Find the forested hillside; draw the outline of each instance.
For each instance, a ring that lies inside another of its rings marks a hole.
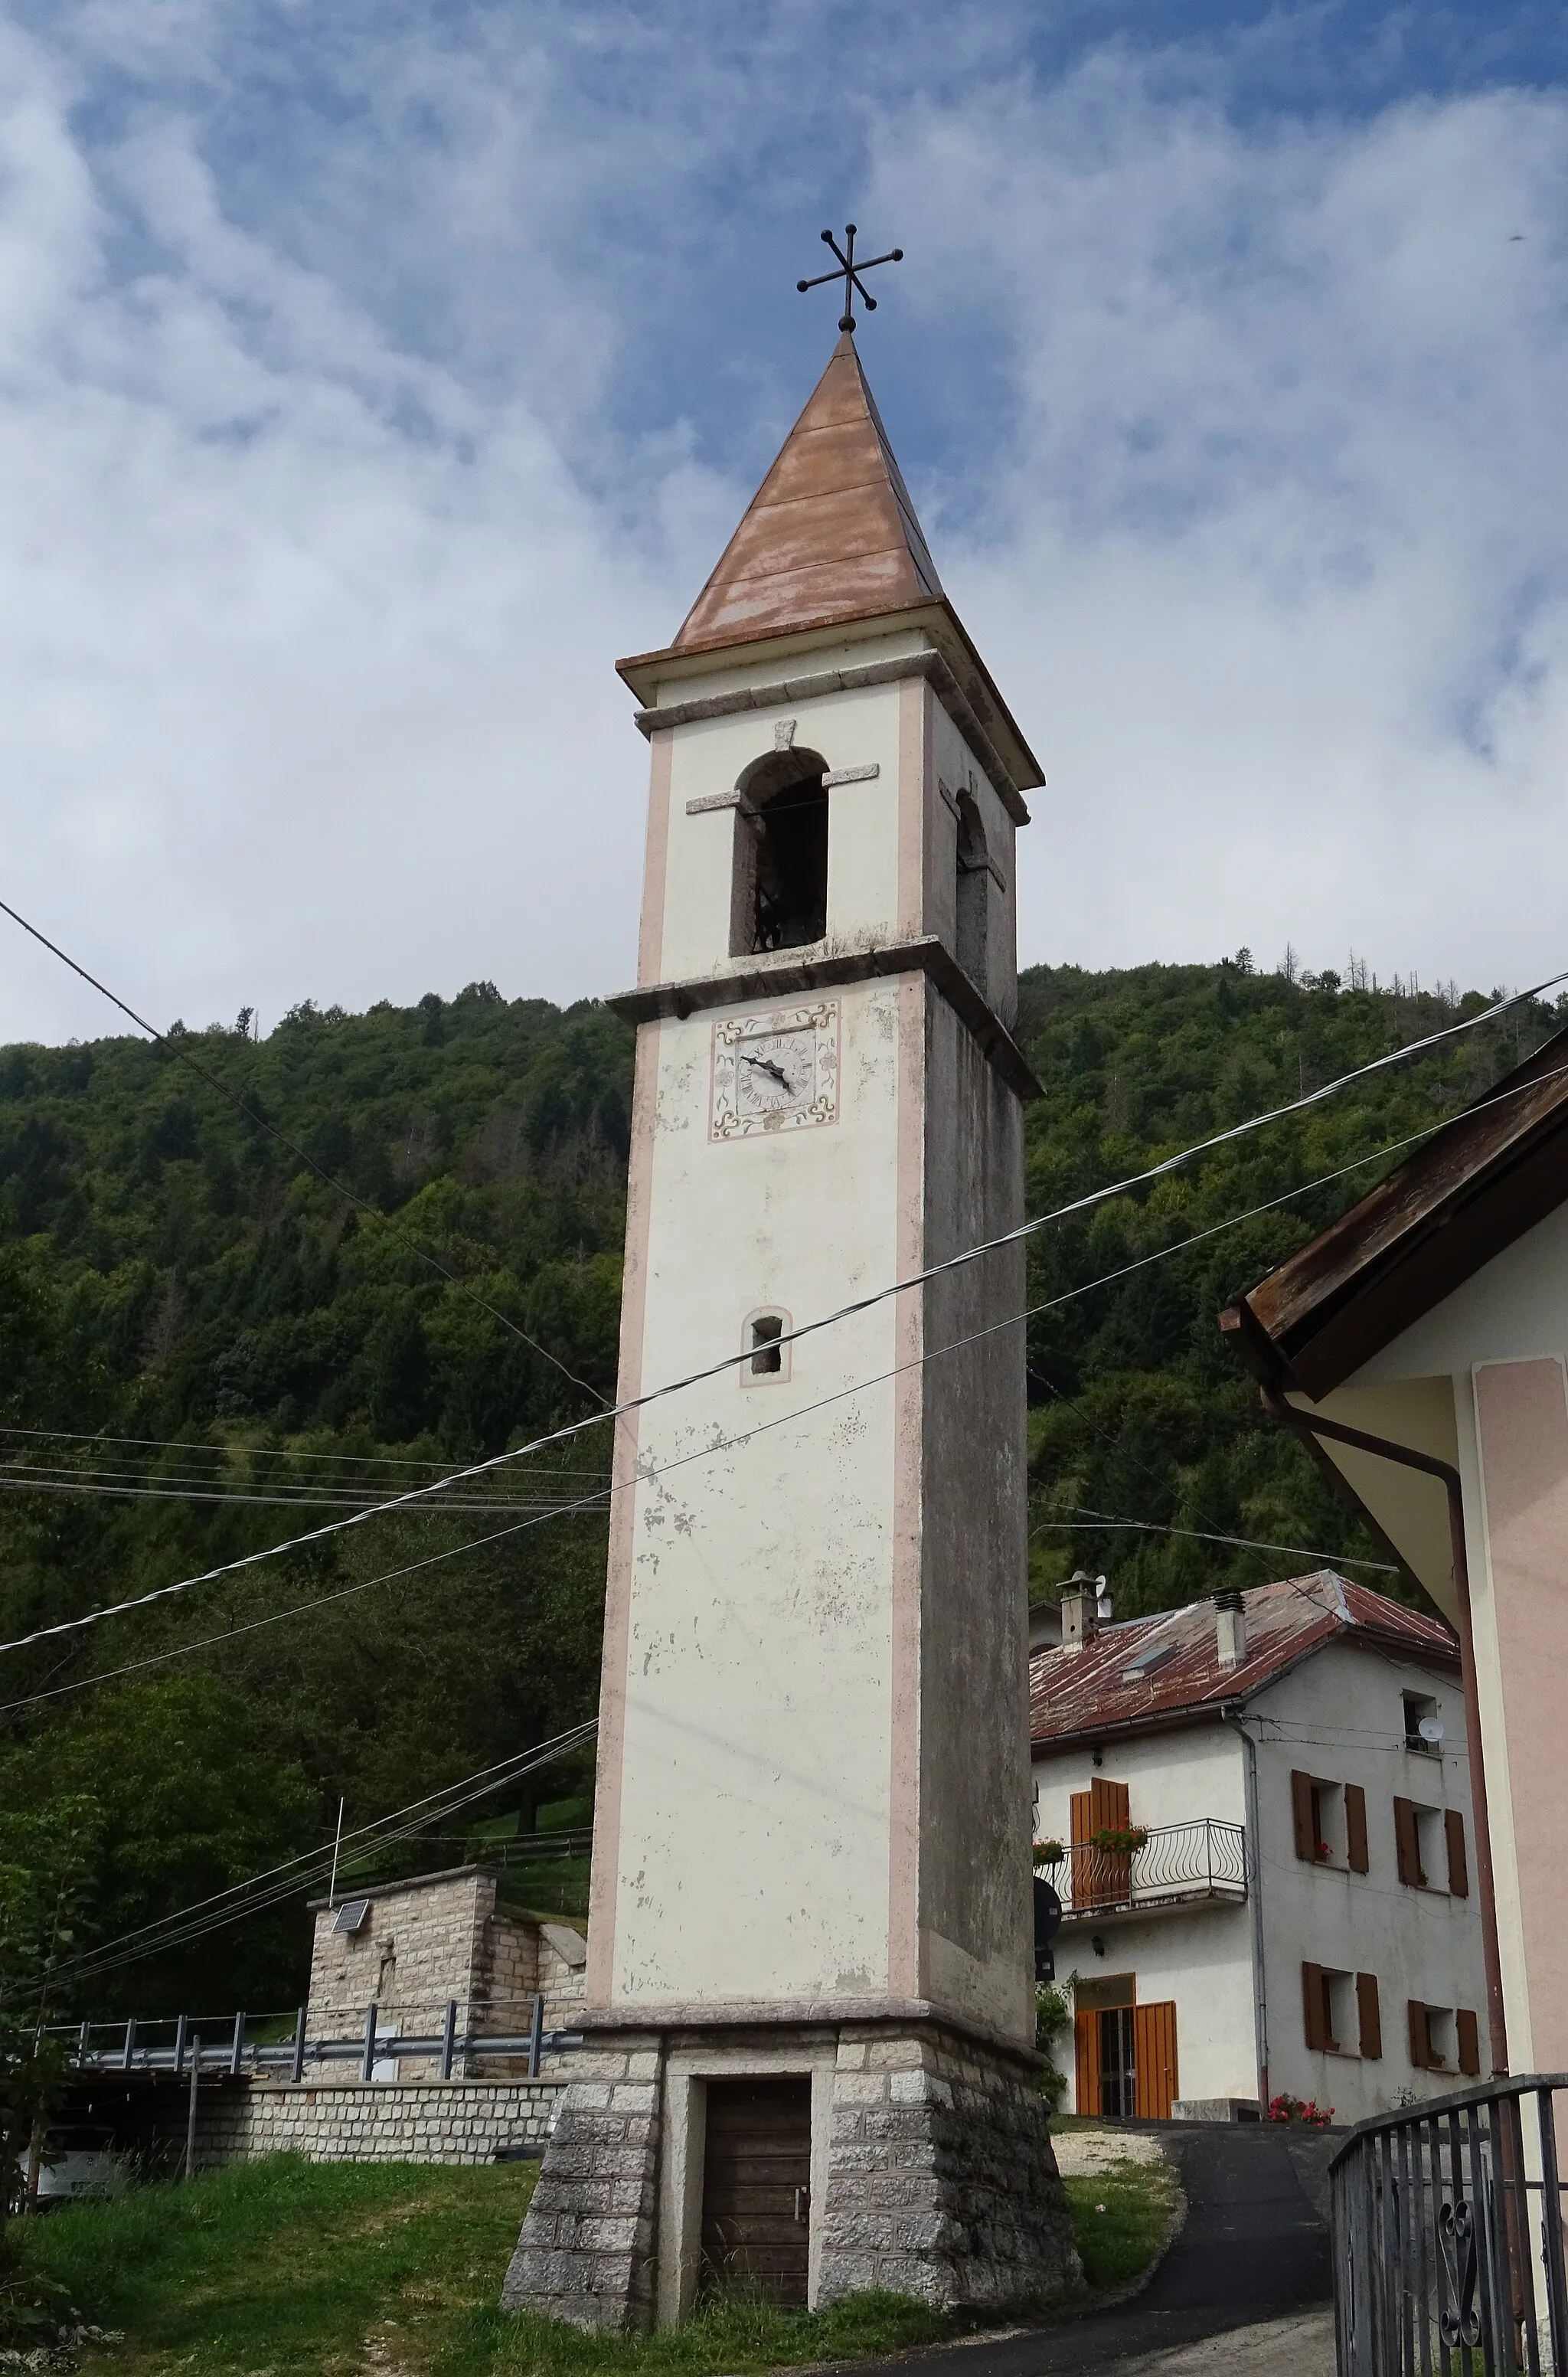
[[[243,1029],[0,1052],[0,1614],[6,1638],[196,1573],[588,1413],[612,1392],[632,1034],[601,1009],[512,1002],[480,985],[355,1017],[303,1005],[259,1044]],[[85,1794],[97,1834],[89,1923],[103,1941],[329,1837],[341,1798],[351,1828],[551,1735],[594,1710],[604,1549],[602,1430],[425,1508],[374,1519],[322,1544],[4,1659],[0,1807],[30,1810]],[[1266,1427],[1217,1339],[1215,1311],[1385,1168],[1384,1150],[1476,1095],[1562,1019],[1541,1007],[1508,1018],[1031,1240],[1032,1573],[1044,1585],[1080,1564],[1108,1573],[1126,1611],[1290,1571],[1290,1558],[1203,1540],[1219,1534],[1375,1560],[1292,1442]],[[1020,1034],[1047,1092],[1028,1121],[1028,1209],[1039,1214],[1476,1009],[1484,1002],[1254,972],[1245,954],[1216,967],[1026,973]],[[293,2004],[306,1928],[296,1907],[98,1981],[80,2009]],[[480,1810],[529,1835],[540,1799],[574,1820],[590,1771],[580,1758]],[[467,1819],[400,1854],[415,1865],[450,1864],[475,1845]],[[248,1105],[254,1120],[178,1059],[181,1047]],[[517,1889],[542,1889],[525,1858]]]

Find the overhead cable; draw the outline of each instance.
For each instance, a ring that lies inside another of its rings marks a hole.
[[[337,1193],[375,1220],[467,1299],[493,1319],[602,1407],[606,1399],[517,1323],[485,1299],[425,1248],[392,1216],[341,1181],[225,1081],[198,1062],[182,1043],[159,1030],[8,903],[0,899],[0,911],[9,917],[218,1094],[229,1100],[252,1123],[267,1133]]]
[[[645,1483],[693,1462],[747,1444],[752,1437],[804,1417],[826,1404],[861,1392],[1010,1327],[1016,1326],[1160,1261],[1381,1160],[1443,1127],[1436,1122],[1308,1182],[1082,1284],[1023,1309],[949,1344],[927,1349],[906,1362],[764,1422],[750,1421],[744,1430],[661,1464],[639,1468],[634,1478],[602,1486],[573,1501],[461,1545],[449,1547],[393,1570],[183,1644],[0,1704],[0,1715],[83,1690],[301,1616],[475,1550],[486,1548],[555,1516],[601,1506],[630,1484]],[[1042,1382],[1099,1434],[1091,1416],[1047,1380]],[[1324,1559],[1329,1555],[1261,1543],[1252,1547],[1282,1550],[1293,1556]],[[1505,1092],[1481,1105],[1493,1105],[1516,1093]],[[1346,1564],[1372,1567],[1383,1564],[1346,1559]]]
[[[1568,978],[1567,970],[1527,991],[1511,995],[1468,1020],[1370,1062],[1295,1101],[1210,1136],[1152,1167],[1081,1197],[836,1308],[770,1341],[775,1347],[795,1344],[1005,1248],[1020,1243],[1037,1232],[1170,1174],[1194,1157],[1319,1103],[1353,1082],[1475,1026]],[[15,1651],[53,1637],[76,1631],[316,1543],[392,1511],[403,1509],[455,1485],[486,1475],[597,1427],[635,1414],[739,1368],[752,1356],[744,1350],[724,1356],[683,1376],[529,1440],[528,1444],[451,1473],[446,1478],[411,1488],[380,1504],[142,1594],[0,1643],[0,1653]],[[1412,1138],[1425,1137],[1444,1125],[1439,1121]],[[1503,1096],[1538,1086],[1534,1081]]]

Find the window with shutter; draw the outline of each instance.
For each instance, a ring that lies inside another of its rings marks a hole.
[[[1464,1820],[1460,1810],[1447,1810],[1444,1817],[1449,1891],[1455,1897],[1468,1896],[1467,1860]]]
[[[1461,2073],[1470,2076],[1479,2076],[1480,2069],[1480,2061],[1478,2016],[1473,2010],[1458,2009],[1455,2016],[1458,2066]]]
[[[1423,1886],[1427,1879],[1421,1862],[1415,1804],[1408,1798],[1396,1796],[1393,1800],[1396,1849],[1396,1866],[1399,1881],[1414,1886]]]
[[[1425,2070],[1434,2068],[1429,2021],[1429,2010],[1423,2001],[1408,2001],[1408,2016],[1410,2060],[1415,2068]]]
[[[1347,1839],[1347,1862],[1351,1871],[1365,1874],[1370,1869],[1365,1791],[1360,1786],[1346,1785],[1344,1793]]]
[[[1292,1771],[1290,1779],[1296,1856],[1301,1860],[1316,1862],[1317,1837],[1314,1814],[1313,1780],[1310,1774],[1300,1771]]]
[[[1355,1977],[1360,2052],[1364,2060],[1381,2059],[1383,2050],[1378,1986],[1375,1975],[1360,1973]]]

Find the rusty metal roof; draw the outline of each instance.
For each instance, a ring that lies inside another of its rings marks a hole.
[[[1267,1384],[1296,1387],[1318,1402],[1507,1246],[1568,1199],[1568,1033],[1558,1033],[1469,1108],[1443,1126],[1388,1177],[1220,1317],[1220,1327],[1242,1360]]]
[[[1246,1699],[1333,1640],[1356,1639],[1457,1671],[1460,1657],[1455,1639],[1443,1624],[1326,1570],[1251,1589],[1242,1595],[1246,1628],[1244,1658],[1228,1668],[1218,1665],[1216,1612],[1207,1599],[1171,1612],[1108,1625],[1078,1650],[1052,1647],[1035,1653],[1030,1661],[1031,1738],[1036,1746],[1173,1720]]]
[[[793,631],[902,611],[944,598],[940,580],[850,337],[841,335],[821,378],[671,648],[675,653],[706,651]]]

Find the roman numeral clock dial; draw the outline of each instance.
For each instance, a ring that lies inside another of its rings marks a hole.
[[[714,1026],[710,1138],[722,1141],[834,1122],[838,1115],[839,1009],[837,1001],[822,1001],[811,1007],[729,1019]]]

